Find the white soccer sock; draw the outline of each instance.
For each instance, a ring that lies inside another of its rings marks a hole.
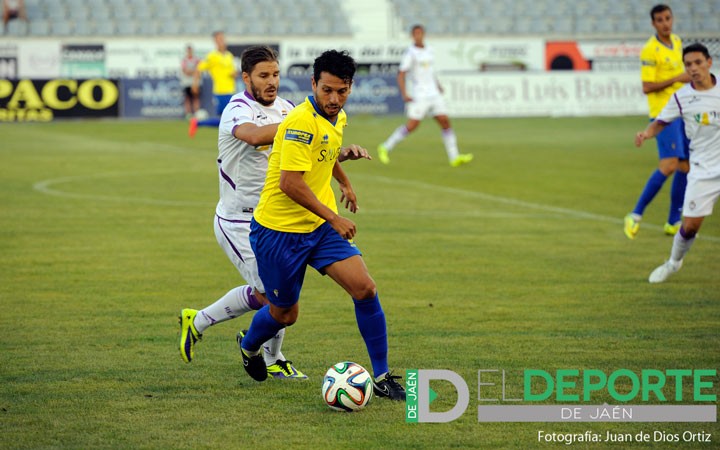
[[[194,320],[194,325],[198,332],[202,334],[204,330],[211,326],[240,316],[247,312],[254,310],[257,301],[252,293],[253,289],[247,285],[243,285],[232,289],[214,303],[207,307],[199,311]]]
[[[285,360],[285,358],[281,351],[281,349],[285,334],[285,328],[283,328],[272,338],[267,341],[262,345],[264,358],[266,365],[270,365],[274,364],[278,360]]]
[[[405,125],[402,125],[397,128],[394,131],[383,144],[388,151],[390,151],[408,135],[409,133]]]
[[[452,128],[442,129],[442,137],[450,163],[457,158],[459,154],[459,151],[457,145],[457,141],[456,136]]]
[[[670,258],[672,262],[676,264],[680,262],[684,257],[687,253],[691,247],[695,239],[695,236],[689,239],[684,238],[680,232],[677,232],[674,237]]]

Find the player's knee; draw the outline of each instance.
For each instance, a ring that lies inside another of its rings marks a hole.
[[[298,315],[298,308],[279,308],[271,306],[270,313],[273,318],[279,323],[287,327],[293,325],[297,321]]]
[[[659,165],[659,169],[664,175],[668,176],[674,173],[678,169],[679,163],[678,158],[666,158],[661,160]]]
[[[353,287],[350,293],[353,299],[362,300],[374,298],[377,292],[375,284],[372,279],[369,279]]]

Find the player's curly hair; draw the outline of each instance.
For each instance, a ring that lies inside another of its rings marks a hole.
[[[348,51],[327,50],[315,59],[313,66],[313,77],[316,82],[320,79],[321,72],[327,72],[341,79],[349,84],[352,83],[356,68],[356,64],[353,58],[350,56]]]
[[[243,51],[241,55],[241,71],[250,74],[258,63],[265,62],[278,62],[278,55],[271,47],[263,45],[258,46],[250,46]]]

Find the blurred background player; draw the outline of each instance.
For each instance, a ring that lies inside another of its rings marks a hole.
[[[648,39],[641,53],[641,76],[643,92],[647,94],[650,120],[654,120],[674,93],[690,80],[684,69],[682,58],[682,43],[680,38],[672,33],[673,23],[673,15],[669,6],[660,4],[653,7],[650,13],[656,34]],[[667,222],[664,226],[665,234],[674,235],[679,229],[688,168],[688,144],[682,120],[679,119],[666,127],[656,139],[659,156],[659,164],[648,180],[632,212],[626,215],[624,221],[624,233],[630,239],[634,239],[639,231],[640,223],[645,209],[658,193],[668,177],[675,173],[670,194],[671,200]]]
[[[28,23],[28,20],[25,7],[24,0],[3,0],[3,8],[2,12],[3,16],[3,26],[6,33],[8,28],[7,26],[10,20],[16,19],[20,19]]]
[[[200,109],[200,91],[194,92],[192,88],[194,75],[200,60],[194,54],[193,48],[189,43],[186,47],[186,53],[181,62],[181,68],[180,81],[184,97],[184,109],[187,120],[192,119],[194,114]]]
[[[413,43],[405,52],[400,63],[397,80],[402,97],[406,104],[407,123],[398,127],[386,140],[378,146],[377,150],[380,161],[385,164],[389,164],[389,154],[395,147],[399,143],[419,126],[420,122],[426,115],[431,114],[438,123],[442,129],[442,137],[450,164],[453,168],[469,162],[473,159],[473,154],[459,154],[456,136],[450,124],[445,103],[442,96],[443,90],[435,74],[434,67],[434,56],[432,48],[425,45],[424,40],[425,31],[423,25],[413,25],[411,32]],[[412,95],[408,95],[407,82],[408,74],[412,88]]]
[[[227,48],[224,32],[217,31],[212,34],[215,42],[216,49],[210,52],[204,59],[199,62],[193,78],[192,90],[197,95],[199,95],[201,72],[207,71],[211,77],[217,117],[200,120],[196,118],[191,119],[188,132],[190,137],[194,137],[198,126],[218,127],[220,123],[220,116],[233,95],[237,92],[236,87],[236,83],[237,71],[235,66],[234,57]]]
[[[683,54],[684,65],[692,83],[685,86],[676,92],[655,120],[643,131],[637,134],[635,142],[638,147],[647,139],[657,136],[678,118],[683,121],[690,139],[691,156],[687,187],[684,201],[682,226],[674,237],[670,257],[665,263],[655,269],[649,277],[649,282],[654,283],[662,282],[682,267],[683,259],[692,245],[705,217],[711,215],[715,204],[720,196],[720,89],[715,76],[711,74],[712,60],[706,47],[701,44],[692,44],[684,49]]]
[[[190,362],[194,355],[194,345],[208,327],[241,316],[247,312],[261,308],[267,301],[263,285],[258,273],[256,259],[249,242],[250,222],[264,183],[274,136],[280,123],[295,105],[278,96],[280,75],[277,55],[270,47],[254,46],[245,50],[241,57],[241,76],[247,90],[232,97],[222,114],[218,134],[218,165],[220,198],[216,208],[214,228],[217,241],[248,284],[233,288],[214,303],[199,311],[192,309],[183,309],[181,313],[181,327],[180,350],[184,361]],[[304,374],[293,367],[291,361],[287,361],[281,351],[284,334],[284,328],[263,344],[263,354],[268,374],[278,378],[307,378]]]
[[[347,120],[343,107],[351,91],[356,65],[347,52],[328,50],[315,59],[313,66],[312,95],[292,111],[279,126],[270,158],[266,182],[251,224],[250,240],[257,256],[259,272],[266,288],[269,304],[256,313],[247,334],[238,341],[246,371],[254,380],[263,381],[267,376],[260,353],[262,342],[296,321],[299,313],[299,298],[307,265],[330,277],[352,297],[359,331],[366,345],[373,369],[375,395],[396,400],[405,400],[405,391],[388,369],[388,346],[385,316],[378,297],[377,290],[358,249],[352,241],[357,227],[352,221],[339,215],[331,183],[333,177],[338,181],[345,208],[354,213],[357,209],[357,199],[347,176],[339,164],[343,135]],[[355,157],[367,157],[367,151],[353,145]]]

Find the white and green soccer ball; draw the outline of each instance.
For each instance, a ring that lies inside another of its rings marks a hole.
[[[366,369],[357,363],[347,361],[338,363],[329,368],[324,377],[322,387],[322,395],[325,402],[331,409],[339,411],[351,412],[360,410],[366,406],[373,396],[373,384],[372,377]]]

